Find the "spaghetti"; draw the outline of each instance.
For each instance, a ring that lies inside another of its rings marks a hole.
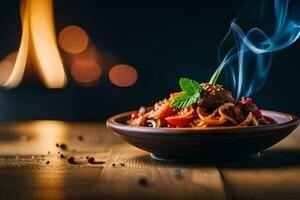
[[[263,116],[260,110],[253,102],[251,98],[246,98],[242,97],[239,101],[234,99],[229,91],[225,89],[220,85],[211,85],[207,83],[200,84],[206,89],[201,92],[201,97],[198,101],[187,107],[183,108],[172,108],[171,105],[173,101],[180,93],[172,93],[170,97],[156,103],[152,109],[148,110],[143,107],[138,112],[134,112],[128,122],[129,125],[136,126],[142,126],[159,128],[160,127],[192,127],[199,128],[223,126],[241,127],[252,126],[258,126],[278,123],[273,119],[267,116]]]

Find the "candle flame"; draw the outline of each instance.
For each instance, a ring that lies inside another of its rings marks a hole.
[[[5,87],[10,88],[18,87],[23,77],[27,60],[31,58],[34,62],[46,87],[51,88],[61,88],[65,86],[67,80],[63,65],[56,42],[53,12],[53,0],[21,0],[20,5],[20,9],[22,25],[22,35],[20,45],[15,63],[12,72],[7,80],[4,84]]]

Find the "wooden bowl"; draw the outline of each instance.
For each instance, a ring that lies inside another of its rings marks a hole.
[[[297,117],[290,114],[279,112],[263,110],[262,113],[276,120],[278,124],[272,125],[268,125],[257,127],[242,127],[238,128],[226,127],[196,128],[164,128],[136,127],[127,125],[126,122],[129,119],[132,112],[121,113],[112,117],[107,120],[107,127],[127,142],[139,148],[151,153],[152,158],[160,160],[177,161],[185,160],[196,161],[220,161],[244,158],[260,152],[275,144],[290,134],[298,125],[299,121]]]

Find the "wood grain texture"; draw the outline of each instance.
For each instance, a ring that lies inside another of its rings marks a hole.
[[[102,181],[106,184],[98,188],[102,196],[111,198],[128,199],[141,199],[145,198],[156,199],[224,199],[224,195],[223,184],[219,172],[214,165],[202,165],[201,167],[192,165],[183,166],[167,163],[160,163],[162,162],[152,160],[148,154],[126,144],[113,147],[108,157],[108,159],[101,176]],[[139,179],[143,179],[147,180],[147,184],[143,185],[139,184]],[[175,171],[181,171],[181,177],[175,176]],[[113,194],[110,189],[110,188],[113,188]]]
[[[15,122],[0,124],[0,199],[145,199],[215,199],[219,200],[230,199],[300,199],[300,132],[299,128],[285,140],[266,151],[262,153],[260,157],[237,162],[212,164],[200,164],[166,163],[152,160],[147,153],[127,144],[107,130],[103,123],[73,123],[54,121],[33,121],[29,122]],[[85,156],[94,156],[97,164],[89,164],[86,160]],[[66,156],[75,156],[75,165],[67,162]],[[55,144],[67,144],[67,149],[63,150]],[[60,154],[64,154],[64,158],[60,158]]]
[[[300,129],[299,126],[293,134],[281,142],[266,151],[261,153],[260,157],[252,160],[252,162],[242,162],[227,164],[222,164],[218,165],[227,193],[227,199],[247,199],[266,200],[270,199],[279,200],[296,200],[300,199],[300,148],[299,141],[295,138],[298,138],[300,133]]]

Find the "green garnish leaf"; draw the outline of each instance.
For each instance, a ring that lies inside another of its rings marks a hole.
[[[187,107],[191,105],[196,102],[200,98],[200,94],[203,89],[203,88],[200,83],[197,82],[197,81],[186,78],[180,78],[179,83],[179,84],[181,88],[184,92],[176,97],[171,104],[171,107],[174,108],[182,108]]]
[[[173,108],[182,108],[187,107],[191,105],[196,102],[200,97],[201,99],[201,91],[205,89],[197,81],[186,78],[181,78],[180,77],[179,82],[180,88],[185,92],[181,94],[176,97],[171,104],[172,109]],[[221,72],[227,63],[226,62],[222,62],[216,70],[212,76],[209,81],[209,84],[214,85],[216,84]]]
[[[178,95],[173,101],[171,104],[171,107],[176,108],[184,108],[189,106],[196,102],[200,96],[200,93],[196,93],[192,95],[191,95],[187,93],[183,93],[183,94]]]
[[[201,91],[201,87],[202,87],[197,81],[186,78],[180,78],[179,81],[180,88],[184,91],[189,94],[193,94],[197,93]]]

